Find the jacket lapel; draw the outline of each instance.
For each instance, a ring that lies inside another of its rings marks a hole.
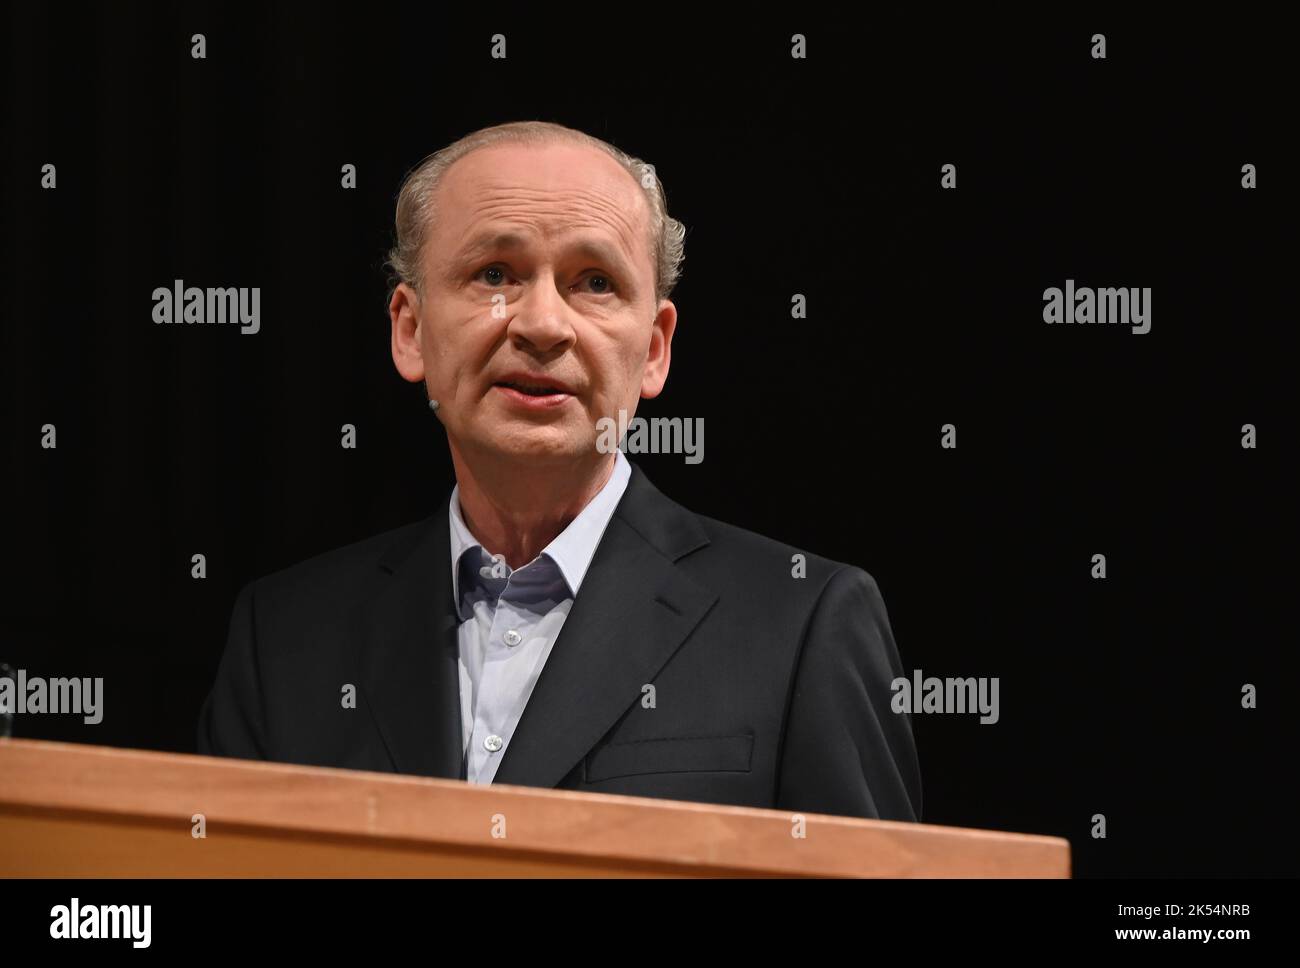
[[[709,541],[696,517],[660,493],[634,463],[626,490],[610,520],[579,591],[497,770],[494,783],[554,788],[642,696],[643,685],[650,683],[718,598],[715,594],[685,575],[674,562]]]
[[[695,516],[660,493],[634,463],[628,485],[607,526],[582,585],[498,768],[494,783],[554,788],[634,703],[715,602],[717,595],[685,575],[674,562],[709,541]],[[458,659],[458,621],[452,599],[447,495],[438,512],[409,539],[393,546],[380,562],[388,575],[386,587],[377,595],[361,665],[361,691],[398,773],[462,779],[463,750]]]
[[[361,666],[362,693],[398,773],[455,779],[460,778],[463,758],[457,628],[450,572],[450,545],[447,509],[449,494],[439,512],[417,529],[414,539],[396,544],[381,560],[380,567],[388,573],[386,585],[376,598]]]

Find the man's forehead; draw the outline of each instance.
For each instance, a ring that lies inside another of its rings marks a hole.
[[[441,181],[436,200],[435,230],[443,247],[456,247],[485,234],[484,230],[513,226],[523,236],[538,232],[547,236],[606,237],[633,260],[647,255],[649,203],[629,172],[601,149],[563,143],[538,145],[496,145],[474,151],[452,164]]]

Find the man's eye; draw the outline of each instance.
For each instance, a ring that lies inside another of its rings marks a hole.
[[[477,279],[481,278],[490,286],[495,287],[502,284],[506,278],[503,267],[496,265],[489,265],[479,270],[473,278]],[[609,276],[597,273],[587,277],[582,281],[593,285],[592,293],[601,295],[615,292],[617,287]]]
[[[490,285],[495,286],[500,284],[504,279],[504,271],[500,266],[492,265],[479,270],[474,277],[477,278],[483,276],[485,281]]]

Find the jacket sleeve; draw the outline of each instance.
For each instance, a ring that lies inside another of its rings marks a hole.
[[[213,686],[200,711],[196,734],[196,747],[199,754],[247,759],[266,759],[265,725],[255,632],[254,582],[241,589],[235,602],[226,645]]]
[[[909,713],[892,711],[892,681],[905,675],[877,582],[863,569],[847,566],[832,575],[810,617],[795,671],[780,758],[775,807],[794,811],[887,820],[919,821],[921,817],[921,776]]]

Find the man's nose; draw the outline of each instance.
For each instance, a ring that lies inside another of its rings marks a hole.
[[[530,283],[508,327],[508,333],[511,337],[525,341],[541,352],[547,352],[564,346],[574,338],[573,328],[568,321],[569,309],[552,274],[539,271]]]

